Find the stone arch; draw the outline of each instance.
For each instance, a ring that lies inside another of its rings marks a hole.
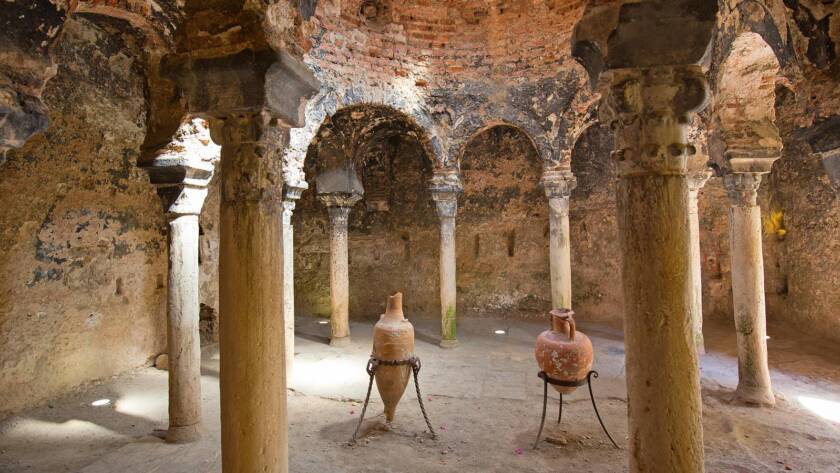
[[[526,138],[533,148],[541,163],[545,162],[544,153],[544,149],[546,145],[541,145],[532,133],[521,126],[510,122],[506,120],[491,120],[486,122],[480,127],[470,132],[464,143],[460,148],[457,162],[459,167],[469,146],[481,135],[495,128],[506,128],[514,130]]]
[[[771,8],[764,2],[753,0],[744,0],[739,2],[735,8],[730,9],[724,14],[719,15],[712,51],[712,58],[709,75],[712,88],[716,88],[719,77],[720,69],[731,53],[735,41],[746,33],[753,33],[761,37],[766,44],[773,52],[779,64],[781,74],[792,81],[799,72],[799,64],[795,57],[790,43],[791,39],[786,29],[786,17],[776,18]],[[780,0],[766,3],[781,4]],[[781,5],[775,5],[784,11],[785,7]]]
[[[710,112],[710,131],[709,146],[712,159],[737,171],[741,159],[777,158],[783,145],[775,120],[776,84],[780,71],[780,63],[774,51],[759,33],[744,32],[733,40],[713,80],[715,85]]]
[[[549,299],[550,273],[547,239],[548,235],[548,207],[540,181],[544,171],[544,161],[532,135],[518,126],[502,120],[489,122],[477,129],[463,145],[459,163],[463,192],[458,199],[458,230],[455,234],[459,313],[469,316],[500,312],[521,314],[531,316],[551,306]],[[520,273],[521,267],[535,270],[527,274]]]
[[[419,145],[425,162],[431,167],[437,165],[435,146],[426,130],[411,117],[400,111],[385,105],[364,103],[344,107],[324,119],[309,145],[306,156],[306,168],[319,172],[328,168],[343,167],[364,167],[371,159],[376,147],[380,147],[394,138],[401,138]]]
[[[582,198],[589,198],[590,194],[597,192],[605,184],[609,195],[613,194],[612,189],[617,179],[614,166],[611,162],[610,154],[613,149],[613,134],[609,127],[598,122],[591,122],[578,134],[572,146],[570,161],[571,170],[577,181],[575,193]]]
[[[306,105],[305,116],[305,125],[300,128],[294,128],[290,130],[289,144],[284,152],[283,159],[283,168],[284,180],[289,183],[305,181],[304,167],[310,146],[317,136],[325,122],[341,112],[356,107],[369,107],[390,110],[394,117],[399,117],[408,124],[423,137],[422,143],[428,157],[434,161],[436,168],[444,167],[446,153],[434,122],[428,113],[420,106],[408,106],[395,98],[385,97],[381,100],[368,100],[361,94],[356,95],[347,93],[341,94],[335,90],[324,88]]]
[[[440,164],[428,131],[409,115],[388,105],[373,103],[360,103],[341,108],[325,117],[315,132],[303,166],[311,191],[302,195],[294,215],[296,232],[301,241],[295,261],[307,262],[295,270],[296,303],[303,310],[318,314],[331,314],[332,285],[328,265],[333,263],[328,257],[311,255],[311,241],[323,241],[324,231],[341,233],[348,243],[347,286],[346,298],[349,317],[379,312],[383,295],[412,288],[411,296],[406,298],[406,309],[430,314],[437,307],[436,286],[425,282],[434,279],[434,266],[428,263],[437,261],[435,235],[438,231],[438,221],[429,188],[434,168]],[[423,269],[404,271],[400,265]],[[336,208],[346,209],[342,218]]]

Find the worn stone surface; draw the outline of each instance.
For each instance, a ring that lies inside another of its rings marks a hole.
[[[4,202],[0,209],[2,284],[1,338],[4,349],[0,357],[0,384],[4,393],[0,411],[15,410],[67,391],[76,385],[150,362],[165,347],[166,243],[161,205],[144,172],[134,166],[144,134],[143,86],[139,46],[131,38],[84,19],[69,20],[56,53],[61,68],[47,87],[43,98],[50,109],[52,127],[18,151],[11,151],[0,181]]]
[[[459,173],[466,190],[460,197],[456,236],[459,315],[469,317],[490,311],[521,316],[537,315],[549,304],[547,202],[536,183],[543,171],[571,167],[579,183],[569,199],[573,306],[581,319],[620,320],[623,316],[611,133],[598,122],[591,80],[608,64],[591,62],[604,53],[624,51],[643,35],[656,2],[554,1],[457,2],[259,1],[14,1],[4,2],[0,43],[0,132],[20,147],[28,134],[35,133],[21,151],[8,151],[9,162],[0,171],[5,198],[2,215],[3,299],[0,308],[4,346],[2,378],[12,393],[9,410],[38,401],[80,383],[142,364],[164,350],[162,318],[165,277],[164,221],[150,186],[133,167],[167,142],[192,102],[217,112],[223,102],[258,109],[266,89],[249,64],[262,71],[279,50],[305,63],[322,86],[305,110],[305,126],[290,131],[289,146],[280,150],[282,181],[311,184],[294,213],[297,303],[300,312],[324,315],[329,312],[327,213],[315,197],[315,180],[327,159],[311,157],[312,140],[328,155],[338,150],[319,134],[339,111],[374,105],[388,112],[342,119],[372,126],[350,134],[365,138],[359,171],[367,197],[349,217],[350,317],[381,314],[383,292],[405,290],[408,315],[439,318],[439,226],[428,184],[435,171]],[[758,196],[764,215],[765,293],[769,326],[791,324],[822,337],[840,340],[840,265],[836,264],[840,218],[837,177],[832,175],[840,108],[838,49],[840,22],[836,2],[817,0],[719,1],[710,51],[704,59],[713,91],[719,98],[748,89],[753,100],[719,112],[730,119],[730,136],[769,138],[770,149],[783,148]],[[705,317],[722,321],[733,320],[726,199],[721,178],[715,176],[699,194],[699,216]],[[200,219],[201,328],[203,341],[217,340],[219,319],[217,280],[220,185],[215,178]],[[699,153],[722,165],[720,141],[701,139],[715,129],[716,99],[695,128]],[[687,0],[667,3],[669,19],[684,13],[707,24],[708,11]],[[186,68],[206,82],[165,77],[191,57],[208,69]],[[85,363],[116,346],[130,346],[102,365]],[[599,22],[579,23],[585,11],[598,11]],[[612,42],[600,33],[618,26],[623,31]],[[105,315],[118,314],[131,322],[111,322]],[[694,46],[693,30],[679,32]],[[75,319],[90,316],[95,329]],[[61,371],[57,380],[42,374]]]

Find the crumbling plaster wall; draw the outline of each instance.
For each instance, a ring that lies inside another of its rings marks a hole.
[[[165,349],[165,312],[167,257],[166,224],[160,202],[145,173],[135,166],[145,131],[145,105],[142,56],[143,40],[120,22],[97,16],[78,16],[68,21],[54,51],[58,72],[43,92],[51,124],[46,132],[31,139],[22,149],[9,152],[8,162],[0,169],[0,192],[4,197],[0,212],[0,332],[0,393],[0,417],[61,394],[80,384],[145,364]],[[202,302],[216,305],[215,272],[217,233],[212,212],[202,218],[203,238]],[[218,207],[217,189],[213,188],[207,204]]]
[[[164,305],[166,272],[166,245],[163,215],[147,178],[134,165],[144,133],[143,85],[137,55],[141,47],[131,35],[118,35],[82,18],[68,21],[56,52],[60,69],[43,94],[50,111],[51,128],[11,154],[0,179],[4,201],[0,214],[2,223],[2,310],[0,390],[4,393],[1,412],[11,411],[51,397],[85,381],[105,377],[142,364],[165,347]]]

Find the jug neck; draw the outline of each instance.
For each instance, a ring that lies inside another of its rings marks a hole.
[[[567,309],[555,309],[550,312],[551,320],[551,326],[553,331],[564,333],[568,333],[570,341],[574,341],[576,330],[574,319],[574,311]]]
[[[404,315],[402,307],[402,300],[403,296],[402,293],[396,293],[388,298],[386,309],[385,313],[382,315],[382,319],[399,321],[404,320]]]

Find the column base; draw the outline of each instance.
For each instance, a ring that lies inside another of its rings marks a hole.
[[[445,349],[449,349],[456,348],[459,344],[458,340],[456,339],[443,339],[439,344],[440,347]]]
[[[737,402],[757,407],[775,407],[776,402],[775,397],[772,391],[760,388],[746,388],[739,385],[734,394],[734,400]]]
[[[177,444],[194,442],[202,438],[201,429],[201,423],[197,423],[189,426],[170,426],[165,439],[167,443],[172,443]]]
[[[345,336],[347,337],[335,337],[330,339],[330,346],[339,347],[347,346],[351,344],[351,340],[349,336]]]

